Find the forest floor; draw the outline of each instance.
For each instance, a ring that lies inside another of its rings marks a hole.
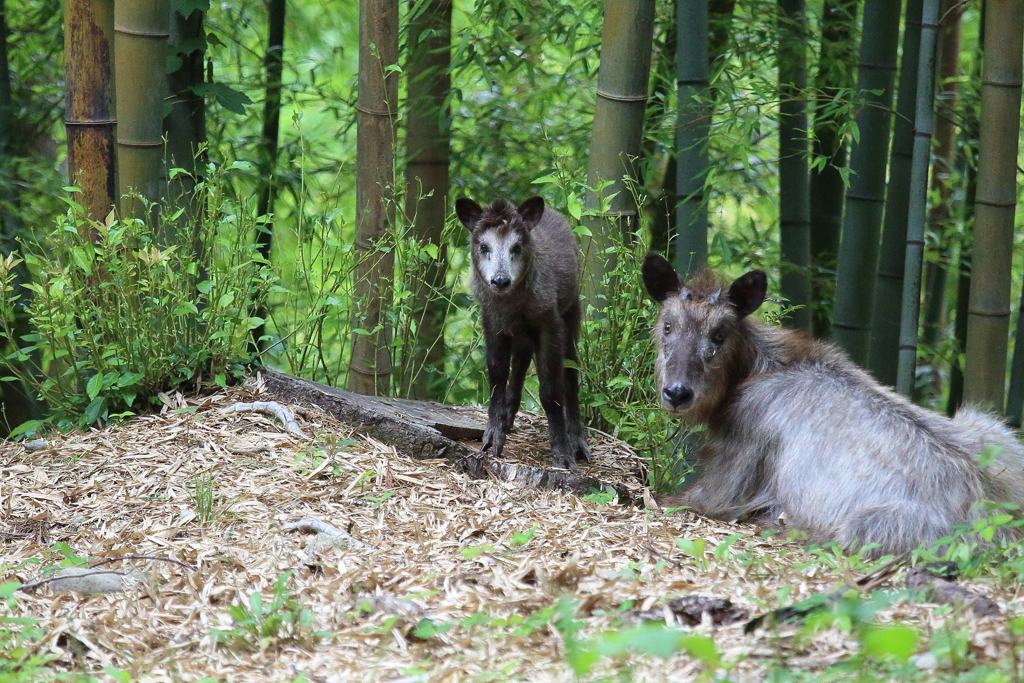
[[[753,682],[780,665],[797,674],[820,672],[863,655],[855,630],[831,627],[811,635],[790,624],[745,635],[741,609],[753,616],[835,586],[850,577],[850,562],[829,551],[813,552],[752,527],[623,506],[603,494],[582,497],[491,480],[471,480],[440,460],[414,460],[356,433],[316,409],[292,406],[311,441],[296,438],[264,415],[221,412],[236,402],[254,400],[256,386],[201,396],[168,396],[164,411],[103,430],[51,438],[46,449],[30,453],[20,444],[0,444],[0,581],[31,582],[58,565],[135,556],[176,560],[122,559],[99,568],[140,572],[125,592],[91,595],[54,590],[52,583],[16,593],[15,616],[38,618],[43,635],[32,647],[53,656],[50,671],[84,673],[107,680],[354,681],[403,683],[447,681],[693,680],[703,676]],[[1024,598],[1016,587],[981,578],[963,584],[996,600],[1005,616],[978,619],[967,612],[902,597],[876,613],[875,621],[908,623],[920,634],[918,667],[925,678],[953,675],[953,669],[987,664],[1005,667],[1014,655],[1005,615],[1024,612]],[[675,618],[666,601],[692,594],[733,601],[722,626],[708,615],[683,631],[713,639],[716,655],[693,643],[665,659],[635,652],[615,653],[614,640],[600,634]],[[605,435],[592,434],[596,464],[581,471],[639,489],[639,458],[627,446]],[[548,458],[544,419],[525,414],[519,420],[507,456]],[[343,530],[338,540],[287,529],[286,525],[311,518]],[[597,654],[589,672],[577,677],[569,660],[588,648]],[[960,634],[960,646],[949,635],[949,657],[936,642],[939,633]],[[885,585],[902,588],[902,570]]]

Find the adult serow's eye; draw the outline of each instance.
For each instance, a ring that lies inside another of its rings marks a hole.
[[[667,322],[665,322],[663,326],[663,331],[666,335],[670,333],[671,333],[672,328],[671,323]]]
[[[721,328],[716,330],[711,334],[710,338],[712,342],[716,345],[722,345],[726,338],[726,330]]]
[[[490,249],[488,245],[484,244],[480,244],[480,250],[481,254],[485,254],[485,255],[490,253]]]
[[[519,244],[517,244],[511,248],[510,253],[514,256],[516,256],[520,254],[522,250],[522,246]]]

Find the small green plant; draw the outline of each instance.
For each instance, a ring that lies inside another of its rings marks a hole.
[[[260,592],[255,591],[249,595],[247,602],[236,602],[225,609],[233,623],[230,629],[212,629],[211,634],[216,644],[243,649],[263,651],[283,641],[306,641],[312,636],[325,634],[314,630],[315,622],[312,612],[303,606],[303,601],[287,586],[292,576],[291,572],[285,572],[277,578],[269,604]]]
[[[14,596],[21,584],[15,582],[0,583],[0,681],[10,681],[14,683],[26,683],[51,678],[45,668],[46,664],[56,657],[51,654],[41,654],[40,642],[45,633],[35,619],[13,616],[18,610],[17,600]]]
[[[675,545],[688,555],[692,557],[696,565],[703,571],[707,571],[710,567],[710,563],[705,556],[706,543],[704,539],[696,538],[698,539],[675,539]]]
[[[618,495],[614,488],[610,486],[606,486],[602,491],[594,491],[581,497],[584,498],[583,499],[602,506],[611,504],[618,500]]]
[[[192,479],[190,495],[193,501],[198,520],[203,524],[210,524],[216,519],[215,501],[215,484],[212,470],[207,470]]]
[[[528,531],[524,532],[514,531],[512,538],[509,544],[511,548],[514,548],[524,546],[532,540],[537,529],[537,525],[533,525]]]
[[[495,552],[496,548],[490,543],[486,543],[475,546],[472,546],[459,550],[465,560],[473,560],[485,553]]]

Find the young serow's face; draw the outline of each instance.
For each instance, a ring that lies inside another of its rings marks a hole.
[[[670,412],[679,413],[719,404],[729,386],[730,362],[738,350],[742,319],[758,308],[764,300],[767,282],[764,271],[751,271],[739,278],[727,289],[720,285],[709,270],[702,271],[687,285],[683,284],[667,260],[657,254],[648,254],[643,265],[643,279],[649,294],[661,304],[661,312],[652,334],[658,349],[657,369],[661,404]]]
[[[484,209],[472,200],[464,198],[456,201],[456,211],[459,218],[471,235],[472,261],[477,277],[488,285],[493,292],[502,293],[514,290],[528,269],[530,256],[530,232],[540,219],[544,210],[544,199],[533,196],[518,207],[502,200],[497,200]]]

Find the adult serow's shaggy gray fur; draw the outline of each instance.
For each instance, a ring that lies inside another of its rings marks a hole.
[[[550,441],[555,466],[576,471],[576,458],[591,460],[579,411],[576,345],[581,317],[578,282],[578,246],[568,223],[560,213],[545,207],[543,198],[534,196],[517,207],[504,199],[497,199],[484,209],[466,197],[456,201],[457,216],[471,234],[472,266],[471,287],[482,314],[490,388],[489,418],[481,452],[491,449],[499,457],[520,405],[524,378],[534,354],[540,387],[540,399],[549,423]],[[562,365],[567,357],[574,367]]]
[[[652,335],[658,347],[657,369],[663,406],[693,425],[707,425],[709,438],[698,459],[696,484],[664,502],[670,505],[688,505],[701,514],[718,519],[749,518],[763,525],[773,525],[784,514],[785,525],[807,531],[812,541],[833,541],[850,550],[877,543],[874,555],[901,552],[947,535],[953,526],[973,522],[987,514],[981,501],[1016,504],[1024,500],[1024,451],[1012,432],[995,417],[970,409],[961,410],[953,420],[915,405],[879,384],[835,346],[748,317],[764,301],[767,281],[763,271],[751,271],[725,286],[706,269],[684,286],[666,259],[650,253],[643,264],[643,280],[650,295],[661,304],[661,315]]]

